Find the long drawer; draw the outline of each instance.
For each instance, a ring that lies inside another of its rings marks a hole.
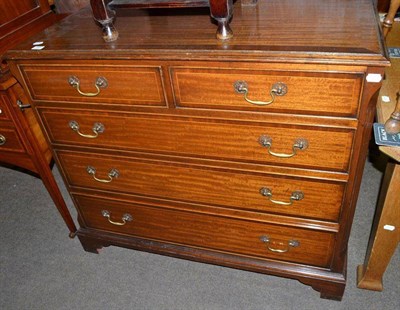
[[[147,67],[143,66],[117,65],[110,66],[95,63],[91,65],[25,65],[20,67],[21,71],[25,78],[32,100],[36,100],[56,102],[68,101],[69,102],[82,102],[95,104],[102,103],[107,103],[125,105],[166,106],[166,101],[160,67],[156,66]]]
[[[343,197],[344,184],[332,182],[322,182],[296,178],[283,177],[235,172],[223,170],[201,168],[170,162],[162,162],[153,160],[102,155],[95,153],[80,153],[65,151],[58,151],[57,156],[62,166],[70,186],[87,188],[159,198],[190,202],[238,209],[319,219],[337,221]]]
[[[235,219],[153,207],[105,199],[74,195],[74,199],[86,227],[170,243],[216,250],[220,252],[226,252],[240,255],[256,257],[262,259],[274,259],[323,267],[329,266],[334,244],[334,234],[332,233],[308,230]]]
[[[128,116],[108,113],[49,109],[41,108],[40,113],[52,143],[61,144],[101,147],[116,150],[132,150],[215,159],[223,159],[247,162],[268,163],[281,165],[324,169],[328,170],[347,171],[351,152],[354,132],[350,130],[337,130],[312,127],[301,127],[281,125],[245,123],[204,120],[176,119],[159,116],[143,115]]]
[[[362,86],[363,74],[355,74],[331,72],[313,72],[266,70],[249,70],[234,68],[206,68],[184,67],[173,67],[170,69],[172,78],[176,103],[178,107],[209,109],[219,109],[277,112],[300,114],[331,115],[355,117],[358,113],[359,98]]]

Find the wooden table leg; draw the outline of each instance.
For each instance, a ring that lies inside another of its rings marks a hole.
[[[357,284],[358,288],[373,290],[378,291],[383,291],[383,286],[382,281],[383,275],[400,240],[400,164],[391,161],[387,165],[372,229],[364,264],[357,267]]]
[[[115,17],[115,13],[113,11],[109,10],[106,4],[107,2],[104,0],[90,0],[90,4],[92,9],[94,19],[102,25],[103,38],[105,42],[111,42],[117,40],[118,36],[118,32],[114,26],[113,21]]]
[[[232,18],[233,4],[233,0],[209,0],[210,7],[210,11],[211,15],[218,23],[218,27],[216,35],[217,39],[224,40],[229,39],[233,37],[233,33],[229,25],[230,19]]]

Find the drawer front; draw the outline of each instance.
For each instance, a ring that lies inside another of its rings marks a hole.
[[[359,74],[337,73],[297,72],[227,69],[184,68],[175,67],[171,69],[176,105],[180,107],[193,108],[241,110],[273,112],[283,112],[305,114],[348,116],[355,117],[358,112],[359,99],[364,75]],[[287,93],[279,96],[279,91],[272,103],[266,104],[272,100],[271,89],[279,89],[272,86],[277,83],[283,83],[286,87]],[[261,101],[261,105],[252,103],[245,100],[243,89],[247,89],[247,98],[251,101]],[[234,85],[242,89],[242,93],[237,92]]]
[[[6,121],[11,120],[10,116],[8,111],[7,104],[9,101],[8,97],[4,94],[0,93],[0,119],[1,121],[4,120]]]
[[[135,150],[168,154],[191,156],[205,158],[233,160],[315,168],[320,168],[331,170],[347,171],[353,138],[353,130],[326,130],[314,127],[295,127],[267,125],[259,125],[248,123],[238,123],[202,121],[179,119],[170,119],[154,116],[138,115],[134,117],[118,116],[96,112],[58,112],[46,109],[40,111],[52,143],[100,147],[104,147],[112,149]],[[71,121],[78,125],[80,133],[93,135],[96,124],[102,124],[103,128],[102,133],[94,134],[98,137],[94,139],[82,137],[78,132],[76,126],[71,126]],[[302,149],[298,148],[304,141],[308,145]],[[269,145],[264,143],[270,141]]]
[[[166,106],[166,102],[160,67],[110,66],[98,65],[94,64],[89,66],[63,65],[23,65],[21,69],[33,100],[49,101],[53,102],[62,101],[84,102],[91,103],[106,103],[126,105]]]
[[[0,128],[0,152],[8,152],[25,153],[25,149],[15,129],[11,128]]]
[[[130,159],[96,154],[58,151],[57,156],[66,175],[70,186],[97,189],[164,199],[169,199],[245,210],[335,221],[338,219],[345,185],[331,182],[322,182],[291,178],[247,174],[247,173],[223,171],[215,169],[206,169],[169,162],[153,161],[135,158]],[[114,170],[114,177],[109,175]]]
[[[325,267],[329,267],[334,241],[334,234],[325,232],[315,231],[254,222],[169,209],[165,209],[103,199],[74,195],[79,211],[87,227],[165,242],[209,249],[236,254],[256,257],[262,259],[274,259]]]

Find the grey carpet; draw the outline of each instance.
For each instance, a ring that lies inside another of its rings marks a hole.
[[[400,254],[397,250],[384,276],[384,292],[361,290],[356,287],[356,268],[364,259],[382,173],[372,163],[367,163],[349,246],[348,281],[342,302],[319,299],[319,293],[297,281],[216,266],[198,263],[115,247],[104,248],[99,255],[84,252],[78,240],[68,238],[68,232],[41,181],[31,175],[0,166],[0,309],[200,309],[308,309],[400,309],[399,287],[400,271]],[[74,217],[76,213],[55,167],[53,171]]]

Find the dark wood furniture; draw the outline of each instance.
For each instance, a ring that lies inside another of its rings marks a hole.
[[[71,238],[76,231],[76,227],[57,185],[49,166],[52,159],[52,154],[30,107],[28,99],[21,86],[10,73],[6,62],[2,62],[0,76],[0,163],[16,166],[29,170],[40,177],[68,227]],[[48,2],[43,0],[16,1],[6,0],[0,0],[1,15],[0,30],[0,56],[11,47],[60,20],[63,16],[54,14],[50,9]]]
[[[229,24],[233,14],[233,0],[90,0],[90,2],[94,18],[102,27],[103,33],[103,37],[106,42],[111,42],[117,40],[118,36],[118,32],[114,26],[115,13],[114,9],[125,8],[133,9],[176,8],[182,8],[209,7],[211,17],[217,22],[218,26],[216,34],[217,39],[224,40],[232,38],[233,34]],[[248,5],[256,5],[257,0],[243,0],[241,4]],[[186,26],[190,27],[190,23]]]
[[[345,288],[347,246],[368,146],[376,100],[385,66],[389,65],[382,43],[378,22],[372,1],[326,0],[323,5],[317,0],[271,0],[259,2],[256,7],[243,7],[237,2],[232,26],[239,30],[231,40],[222,43],[212,38],[213,26],[208,24],[208,14],[157,14],[144,10],[130,10],[131,16],[119,16],[120,40],[108,44],[99,38],[89,10],[70,17],[7,54],[14,75],[23,84],[46,135],[78,212],[80,227],[77,234],[85,250],[96,253],[103,246],[115,245],[231,267],[296,279],[316,289],[324,298],[341,299]],[[46,48],[39,52],[30,51],[33,40],[45,41]]]
[[[357,273],[357,285],[359,288],[379,291],[383,291],[383,277],[386,269],[400,241],[400,147],[380,146],[379,150],[389,158],[381,188],[379,199],[375,215],[364,263],[358,266]],[[377,121],[383,124],[389,119],[396,104],[396,96],[400,89],[400,58],[391,58],[391,67],[387,68],[385,74],[385,79],[382,86],[377,104]],[[388,47],[400,47],[400,23],[394,23],[393,27],[386,38]],[[390,103],[382,101],[382,96],[390,97]]]

